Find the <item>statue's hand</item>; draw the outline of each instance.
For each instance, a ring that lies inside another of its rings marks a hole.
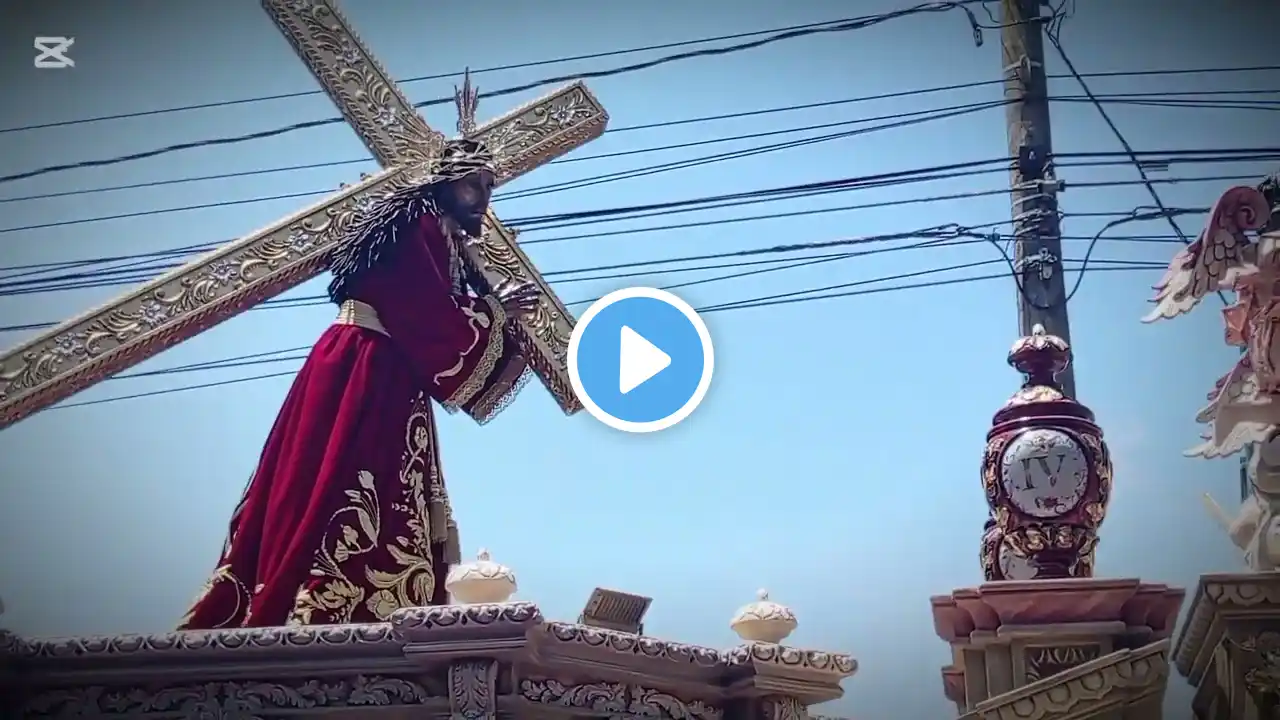
[[[1243,550],[1251,543],[1257,535],[1265,518],[1265,508],[1257,494],[1253,493],[1245,499],[1230,526],[1228,531],[1234,543]]]
[[[517,317],[537,308],[539,301],[539,294],[538,289],[532,282],[518,282],[507,280],[497,286],[494,291],[496,298],[503,307],[509,318]]]

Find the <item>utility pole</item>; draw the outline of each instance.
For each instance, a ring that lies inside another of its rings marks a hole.
[[[1008,144],[1013,162],[1011,178],[1015,278],[1018,283],[1018,316],[1021,335],[1030,335],[1035,324],[1042,325],[1048,333],[1070,342],[1057,198],[1059,186],[1052,164],[1052,147],[1046,74],[1044,64],[1043,20],[1039,0],[1001,0],[1002,54],[1005,99],[1010,103],[1007,107]],[[1065,393],[1074,398],[1076,394],[1073,369],[1069,367],[1059,378]]]

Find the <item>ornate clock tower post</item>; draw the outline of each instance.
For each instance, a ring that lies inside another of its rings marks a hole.
[[[1091,410],[1065,394],[1057,378],[1072,361],[1068,343],[1036,325],[1031,334],[1014,343],[1007,362],[1024,375],[1024,383],[993,417],[981,469],[981,482],[990,510],[981,545],[981,565],[985,583],[931,599],[936,632],[951,645],[954,663],[941,671],[946,694],[963,717],[1022,717],[1037,712],[1039,720],[1158,720],[1168,672],[1169,641],[1184,591],[1134,579],[1093,578],[1094,555],[1113,484],[1111,460]]]
[[[1103,520],[1112,485],[1112,466],[1107,448],[1090,409],[1064,394],[1055,377],[1071,364],[1071,351],[1066,342],[1036,325],[1031,336],[1019,339],[1010,350],[1007,362],[1025,376],[1025,383],[994,416],[982,465],[982,482],[991,513],[981,552],[984,574],[987,581],[1091,577],[1098,529]]]

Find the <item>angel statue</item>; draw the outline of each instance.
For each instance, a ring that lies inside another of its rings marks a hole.
[[[1155,308],[1142,320],[1148,323],[1183,315],[1195,307],[1206,294],[1223,290],[1235,292],[1238,301],[1224,311],[1227,344],[1246,349],[1238,363],[1218,381],[1209,396],[1210,403],[1197,415],[1197,421],[1210,427],[1203,444],[1188,452],[1191,456],[1220,457],[1234,454],[1252,442],[1264,441],[1268,427],[1280,423],[1280,403],[1271,402],[1280,392],[1280,339],[1275,332],[1273,317],[1280,317],[1280,233],[1263,233],[1254,240],[1248,234],[1264,227],[1270,216],[1270,203],[1260,190],[1236,186],[1222,195],[1213,208],[1207,226],[1197,239],[1176,255],[1156,288]]]
[[[1268,432],[1268,439],[1257,444],[1249,462],[1248,470],[1252,492],[1245,500],[1234,518],[1227,514],[1207,493],[1204,497],[1207,509],[1224,528],[1232,541],[1243,553],[1246,565],[1256,571],[1280,571],[1280,430],[1274,427]]]
[[[1280,314],[1280,231],[1265,232],[1273,205],[1261,189],[1233,186],[1215,203],[1206,227],[1196,240],[1177,254],[1156,287],[1155,308],[1142,320],[1148,323],[1176,317],[1190,311],[1209,293],[1227,291],[1235,293],[1237,301],[1223,311],[1226,343],[1245,350],[1232,369],[1218,380],[1208,396],[1209,404],[1198,413],[1196,421],[1207,426],[1202,443],[1187,452],[1189,456],[1209,458],[1228,457],[1251,445],[1258,446],[1249,468],[1253,492],[1233,521],[1209,497],[1205,497],[1211,511],[1227,528],[1233,542],[1245,552],[1248,564],[1256,569],[1275,569],[1280,560],[1275,548],[1268,550],[1268,543],[1275,543],[1280,497],[1280,336],[1276,333]]]

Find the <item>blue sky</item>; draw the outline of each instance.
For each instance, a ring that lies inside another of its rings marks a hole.
[[[460,417],[441,417],[446,471],[467,554],[483,546],[519,573],[521,598],[537,601],[549,616],[572,620],[595,585],[655,596],[646,627],[653,635],[716,646],[733,643],[727,619],[762,586],[801,617],[794,643],[853,653],[863,666],[832,711],[869,717],[947,712],[937,674],[949,651],[933,634],[928,597],[979,582],[978,542],[986,512],[976,473],[991,415],[1019,384],[1003,357],[1016,335],[1014,287],[1002,281],[707,314],[717,354],[716,379],[702,407],[675,429],[651,435],[621,435],[583,414],[566,420],[537,386],[483,429]],[[7,627],[29,634],[160,632],[172,627],[216,560],[227,522],[290,381],[278,379],[44,412],[0,433],[4,480],[0,517],[0,587]],[[1227,503],[1237,495],[1236,462],[1196,462],[1179,456],[1198,436],[1191,417],[1235,353],[1219,344],[1218,310],[1211,302],[1190,318],[1155,326],[1139,325],[1156,271],[1090,274],[1070,306],[1080,394],[1107,431],[1117,466],[1117,489],[1100,548],[1098,573],[1193,586],[1199,573],[1236,568],[1238,557],[1197,500],[1207,490]],[[0,128],[310,90],[314,81],[255,1],[208,4],[137,0],[111,5],[63,1],[24,5],[3,33],[0,66],[12,99],[0,112]],[[976,49],[961,13],[913,16],[855,32],[803,38],[728,56],[696,59],[590,82],[616,128],[998,78],[998,36]],[[849,7],[840,2],[623,4],[549,0],[538,4],[347,3],[350,20],[396,78],[475,69],[842,18]],[[4,233],[3,228],[273,195],[329,191],[375,166],[370,163],[1,204],[2,265],[15,265],[157,251],[240,236],[312,201],[299,197]],[[1007,153],[1003,109],[950,120],[496,204],[507,219],[665,201],[999,157]],[[905,231],[947,223],[983,225],[1009,219],[1008,197],[993,196],[536,244],[527,251],[544,272]],[[1266,43],[1240,42],[1280,18],[1253,2],[1224,13],[1190,0],[1167,0],[1158,20],[1115,4],[1081,3],[1063,39],[1081,72],[1259,65],[1273,61]],[[310,96],[0,135],[0,174],[261,130],[336,114],[326,96]],[[1,185],[0,198],[365,157],[364,147],[343,124]],[[984,88],[606,135],[574,157],[996,100],[999,87]],[[994,258],[989,245],[895,252],[679,289],[691,305],[701,306]],[[1275,117],[1262,111],[1111,106],[1112,116],[1139,151],[1272,145]],[[148,370],[310,344],[332,319],[330,306],[249,312],[145,364]],[[1008,178],[990,175],[521,235],[526,240],[998,189]],[[777,141],[769,139],[563,163],[541,169],[504,188],[506,192]],[[0,298],[0,325],[61,319],[112,297],[121,287]],[[1277,88],[1277,74],[1092,80],[1097,93]],[[1057,152],[1117,151],[1119,144],[1087,103],[1058,103],[1053,116]],[[74,398],[83,401],[293,368],[288,364],[106,382]],[[1121,212],[1152,203],[1141,187],[1070,188],[1061,200],[1067,213]],[[476,74],[482,91],[619,65],[651,54]],[[628,284],[666,285],[720,273],[656,273],[647,277],[557,284],[566,302],[592,298]],[[29,37],[74,35],[75,70],[35,70]],[[1170,206],[1208,207],[1227,184],[1190,182],[1159,187]],[[1173,245],[1111,242],[1096,257],[1165,262]],[[1262,175],[1273,167],[1240,164],[1175,168],[1164,176]],[[1131,167],[1063,169],[1067,183],[1137,179]],[[451,79],[406,84],[414,101],[451,94]],[[1067,217],[1065,236],[1092,236],[1106,218]],[[543,91],[481,102],[480,116],[491,117]],[[1164,223],[1125,225],[1117,234],[1169,235]],[[430,124],[449,131],[455,120],[448,108],[430,108]],[[904,3],[865,0],[859,14],[902,8]],[[1074,82],[1055,80],[1052,93],[1079,95]],[[1066,257],[1080,258],[1084,242],[1067,240]],[[320,293],[322,278],[291,293]],[[924,690],[899,701],[905,682]]]

